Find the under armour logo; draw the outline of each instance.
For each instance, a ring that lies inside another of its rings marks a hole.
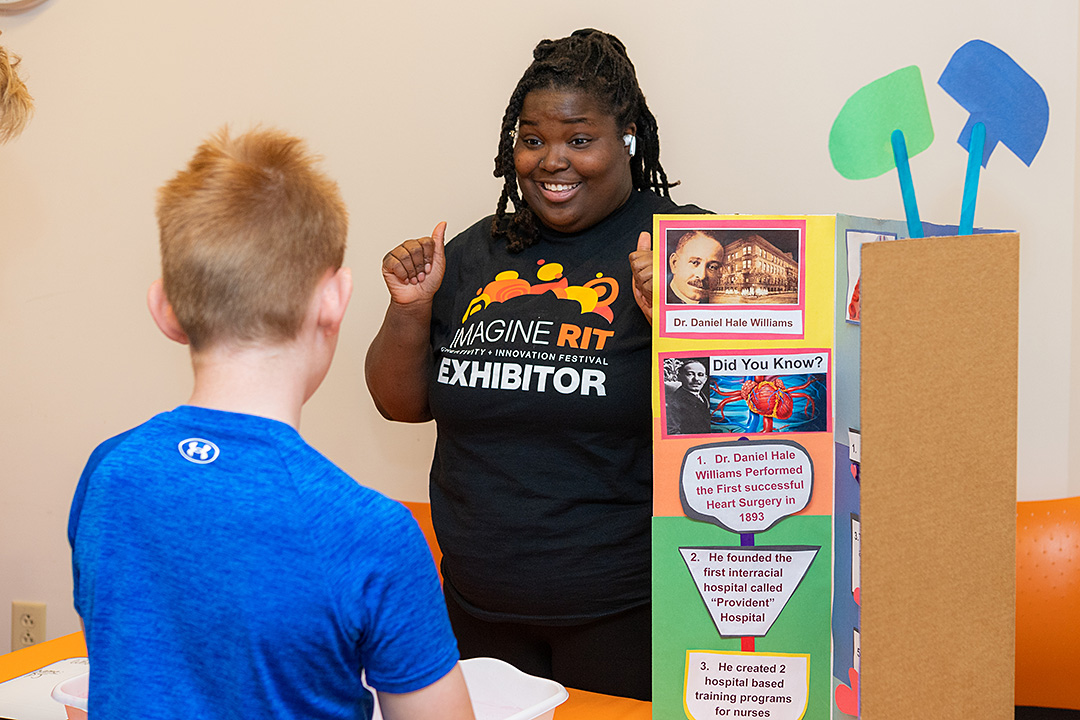
[[[218,447],[213,443],[207,440],[200,438],[189,438],[182,441],[178,444],[178,448],[182,456],[189,461],[198,464],[208,464],[216,460],[220,452]]]

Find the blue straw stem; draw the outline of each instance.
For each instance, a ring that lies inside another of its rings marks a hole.
[[[986,129],[984,123],[978,122],[973,125],[969,142],[969,151],[962,202],[959,229],[959,235],[969,235],[973,233],[977,193],[985,141]]]
[[[922,238],[924,233],[918,211],[909,163],[907,150],[904,136],[901,130],[897,129],[892,132],[891,139],[894,157],[898,173],[908,229],[909,237],[914,238]]]

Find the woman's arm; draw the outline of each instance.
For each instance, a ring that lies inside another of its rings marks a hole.
[[[389,252],[383,259],[382,274],[392,297],[381,328],[369,347],[365,363],[365,375],[369,391],[379,412],[388,419],[405,422],[422,422],[432,419],[428,404],[428,385],[432,361],[429,341],[432,303],[435,292],[441,284],[445,270],[444,240],[445,222],[440,222],[430,237],[407,241]]]

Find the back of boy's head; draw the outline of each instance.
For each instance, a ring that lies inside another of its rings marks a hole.
[[[341,268],[347,237],[347,213],[336,183],[315,168],[315,159],[300,140],[276,130],[257,129],[233,138],[224,127],[200,146],[186,168],[159,189],[157,206],[164,292],[193,350],[204,349],[218,342],[277,343],[296,338],[317,283],[328,270]]]

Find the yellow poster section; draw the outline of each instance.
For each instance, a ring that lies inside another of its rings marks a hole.
[[[659,304],[665,290],[665,277],[662,273],[653,279],[653,324],[652,395],[654,438],[661,438],[660,354],[678,351],[699,351],[703,354],[716,354],[718,350],[786,350],[808,348],[833,350],[834,283],[836,217],[832,215],[706,215],[699,217],[712,221],[727,219],[746,221],[796,220],[806,222],[804,256],[800,260],[804,270],[804,337],[800,339],[750,339],[680,338],[660,337]],[[807,448],[815,462],[815,486],[811,502],[800,514],[815,515],[832,513],[832,433],[793,433],[788,436]],[[654,442],[654,478],[678,478],[683,457],[689,448],[703,444],[699,438],[668,438],[661,442]],[[659,482],[654,485],[654,516],[684,516],[677,482]],[[667,262],[663,241],[658,230],[662,221],[686,221],[696,217],[688,215],[656,215],[654,219],[653,246],[654,268],[665,269]],[[832,383],[833,369],[830,365],[829,378]]]

